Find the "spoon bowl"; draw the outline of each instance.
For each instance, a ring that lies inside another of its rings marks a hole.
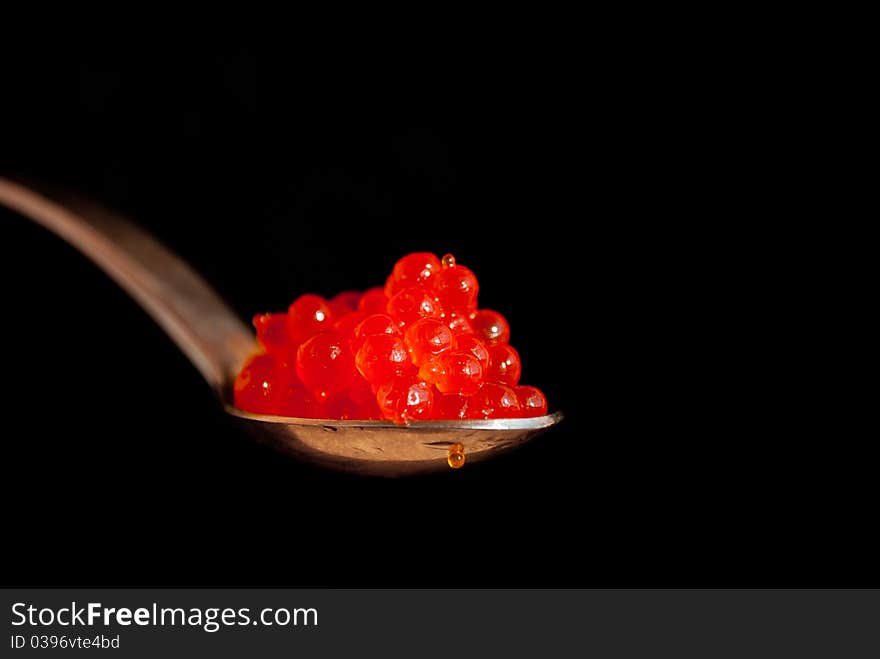
[[[226,404],[226,413],[244,421],[246,429],[259,441],[304,460],[330,468],[356,473],[392,477],[401,476],[447,469],[447,458],[450,447],[456,444],[462,445],[467,463],[481,461],[519,446],[559,422],[562,417],[559,413],[534,418],[461,421],[417,421],[405,426],[379,421],[348,421],[282,417],[252,414]]]
[[[361,474],[395,477],[448,469],[447,458],[450,447],[461,444],[467,463],[481,461],[521,445],[562,420],[561,412],[533,418],[462,421],[424,421],[401,425],[384,422],[294,418],[255,414],[236,409],[231,400],[232,383],[244,362],[257,349],[254,334],[213,290],[190,266],[133,223],[91,202],[73,195],[42,191],[0,177],[0,203],[58,235],[88,257],[125,290],[156,320],[212,387],[227,414],[240,423],[255,439],[307,462],[334,469]]]

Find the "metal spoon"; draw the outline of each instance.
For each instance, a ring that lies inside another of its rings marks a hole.
[[[201,278],[187,264],[138,227],[115,214],[82,199],[52,193],[52,199],[22,185],[0,178],[0,203],[57,234],[87,256],[124,289],[152,316],[196,367],[215,392],[227,413],[240,421],[255,438],[309,462],[344,471],[385,476],[399,476],[446,469],[449,447],[461,443],[468,463],[483,460],[520,445],[562,420],[561,412],[536,418],[471,421],[420,421],[405,426],[382,422],[292,418],[253,414],[235,408],[231,400],[232,383],[243,362],[256,350],[254,334]]]

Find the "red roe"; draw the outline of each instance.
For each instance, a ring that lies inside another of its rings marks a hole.
[[[442,314],[442,309],[435,298],[424,288],[414,286],[402,290],[389,300],[386,308],[389,315],[402,327],[410,324],[422,318],[440,318]]]
[[[463,444],[457,443],[449,447],[447,453],[447,462],[450,468],[454,469],[458,469],[465,465],[466,458]]]
[[[254,315],[252,322],[257,332],[257,340],[261,347],[268,353],[283,354],[287,352],[288,348],[287,322],[288,316],[284,313],[266,313]]]
[[[484,309],[476,312],[470,323],[475,334],[488,345],[505,344],[509,342],[510,336],[510,330],[509,325],[505,317],[494,310]]]
[[[478,359],[468,352],[454,352],[441,354],[436,360],[440,364],[433,382],[439,392],[446,394],[455,393],[467,396],[473,395],[479,390],[483,380],[483,372]]]
[[[359,323],[355,329],[355,345],[359,348],[363,341],[368,336],[382,334],[399,335],[398,327],[391,317],[385,314],[372,314],[367,316]]]
[[[522,416],[521,409],[516,393],[512,388],[505,385],[494,383],[485,383],[471,399],[468,412],[469,418],[477,419],[482,418],[490,419],[499,418],[517,418]]]
[[[547,414],[548,407],[546,398],[542,391],[535,387],[529,386],[518,386],[514,388],[522,412],[522,416],[527,417],[531,417],[542,416]]]
[[[434,402],[433,417],[437,419],[446,420],[464,420],[468,418],[468,409],[471,398],[460,394],[445,394],[439,393],[435,395]]]
[[[363,342],[357,353],[355,362],[358,371],[363,379],[372,386],[376,387],[394,377],[411,369],[410,360],[406,345],[400,337],[388,334],[377,334],[364,337]]]
[[[424,318],[418,320],[407,328],[404,335],[413,363],[418,366],[427,361],[435,358],[442,353],[454,349],[457,345],[456,338],[450,329],[440,321],[432,318]]]
[[[354,381],[357,374],[355,368],[354,358],[344,338],[336,332],[325,332],[314,335],[298,347],[296,359],[296,372],[305,387],[318,402],[326,402],[330,396],[346,391]]]
[[[381,420],[381,413],[378,407],[375,396],[370,386],[364,381],[359,379],[359,383],[344,395],[335,396],[327,403],[327,417],[342,420]]]
[[[486,377],[487,381],[494,382],[514,386],[518,384],[521,376],[521,363],[519,354],[514,348],[508,345],[495,345],[488,348],[490,362]]]
[[[378,313],[385,313],[388,303],[388,297],[385,293],[383,287],[375,287],[369,289],[363,293],[358,303],[358,310],[369,314]]]
[[[440,378],[445,376],[445,367],[439,359],[424,362],[419,369],[418,374],[421,379],[430,384],[435,385]]]
[[[301,296],[291,304],[288,310],[287,329],[290,341],[295,344],[300,344],[318,332],[328,330],[333,327],[333,314],[325,299],[317,295],[307,294]]]
[[[336,318],[340,318],[344,315],[357,310],[358,304],[362,294],[358,291],[343,291],[338,294],[329,300],[328,305]]]
[[[358,311],[354,311],[348,313],[337,319],[334,325],[334,330],[344,337],[352,348],[352,352],[356,352],[355,344],[356,334],[356,329],[364,319],[368,317],[368,314]]]
[[[450,313],[448,314],[444,314],[444,319],[447,325],[457,336],[474,334],[474,330],[468,316],[456,313]]]
[[[490,359],[489,351],[483,342],[473,336],[457,336],[457,350],[471,353],[479,361],[484,374],[488,371]]]
[[[434,295],[442,308],[448,313],[456,313],[467,314],[475,310],[477,306],[477,297],[479,288],[477,278],[471,270],[463,266],[457,264],[450,267],[444,268],[434,277],[433,284]]]
[[[390,298],[404,289],[413,286],[424,287],[428,286],[432,278],[441,268],[441,262],[434,254],[426,252],[416,252],[405,256],[396,263],[386,283],[385,294]]]
[[[510,327],[505,317],[496,311],[477,308],[479,285],[475,274],[448,253],[439,259],[432,253],[418,252],[403,257],[396,264],[383,287],[373,287],[364,292],[344,291],[329,299],[310,294],[299,296],[285,312],[257,314],[253,319],[260,351],[246,362],[234,383],[234,401],[238,408],[256,413],[293,417],[362,420],[382,419],[400,424],[429,419],[488,419],[546,415],[547,399],[539,389],[519,385],[522,367],[518,352],[509,345]]]
[[[235,404],[238,408],[253,412],[267,414],[275,414],[283,391],[283,386],[279,377],[277,360],[269,354],[258,354],[248,360],[238,375],[234,383],[233,391]]]
[[[271,413],[275,415],[304,418],[315,418],[315,415],[321,415],[316,418],[322,418],[325,414],[325,409],[324,405],[311,396],[302,386],[287,388],[279,398],[276,411]]]
[[[377,403],[384,418],[400,423],[431,418],[434,398],[434,391],[432,387],[415,376],[398,376],[380,386],[377,392]]]

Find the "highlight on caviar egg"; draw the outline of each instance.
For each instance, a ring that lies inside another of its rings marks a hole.
[[[285,311],[256,314],[253,319],[257,341],[256,353],[244,364],[234,383],[234,404],[240,409],[255,413],[294,417],[345,420],[384,420],[402,424],[423,420],[466,420],[535,417],[547,414],[547,400],[539,388],[519,384],[522,370],[519,352],[510,344],[511,327],[499,311],[478,308],[479,283],[475,274],[448,254],[441,259],[432,253],[418,252],[404,256],[394,266],[384,285],[369,288],[362,292],[347,290],[329,299],[313,294],[300,295]],[[464,455],[450,453],[450,464],[463,465]]]

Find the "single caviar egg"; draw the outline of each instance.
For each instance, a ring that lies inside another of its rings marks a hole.
[[[395,377],[391,380],[382,384],[377,391],[377,402],[383,417],[396,423],[407,423],[411,421],[430,418],[434,396],[432,387],[415,376],[404,375]]]
[[[338,318],[335,323],[333,329],[345,338],[354,353],[357,351],[356,345],[356,330],[360,323],[370,315],[360,311],[352,311]]]
[[[389,300],[387,304],[387,313],[402,327],[413,323],[422,318],[440,318],[442,314],[442,309],[433,296],[429,294],[427,290],[420,287],[410,287],[402,290]]]
[[[296,359],[296,372],[305,387],[317,400],[324,402],[331,396],[345,391],[353,382],[356,376],[354,357],[342,336],[336,332],[322,332],[311,337],[298,348]]]
[[[354,346],[359,349],[366,337],[380,334],[399,335],[400,333],[397,325],[390,316],[383,314],[372,314],[365,317],[358,325],[355,329],[354,336]]]
[[[450,468],[457,469],[462,467],[465,462],[465,454],[463,444],[457,443],[449,447],[447,454],[447,462]]]
[[[541,390],[535,387],[529,386],[518,386],[514,388],[522,413],[523,417],[531,417],[542,416],[547,414],[548,407],[546,398]]]
[[[471,325],[475,334],[488,345],[501,344],[505,344],[509,342],[510,338],[510,330],[509,325],[505,317],[499,313],[495,311],[487,309],[483,309],[476,312],[471,322]]]
[[[401,258],[395,265],[386,283],[385,294],[390,298],[404,289],[413,286],[424,287],[428,285],[433,275],[441,269],[441,262],[434,254],[426,252],[416,252]]]
[[[376,287],[366,290],[358,302],[358,310],[365,312],[369,314],[376,313],[385,313],[388,302],[388,298],[385,294],[383,287]]]
[[[468,315],[452,312],[453,313],[444,314],[444,320],[449,328],[458,336],[474,334],[474,330]]]
[[[468,412],[470,418],[477,419],[517,418],[521,417],[521,408],[516,393],[510,386],[494,383],[484,383],[476,394],[472,397]]]
[[[409,356],[406,346],[401,338],[397,336],[385,333],[365,336],[356,356],[355,363],[359,374],[370,384],[377,387],[383,383],[407,371],[411,365]]]
[[[265,313],[254,315],[252,322],[256,330],[258,343],[269,353],[281,354],[286,352],[288,347],[287,324],[288,317],[286,313]]]
[[[490,361],[486,374],[486,381],[493,382],[514,386],[518,384],[521,376],[521,363],[519,354],[512,346],[501,344],[488,347]]]
[[[406,329],[404,336],[413,363],[418,366],[427,361],[435,358],[444,352],[455,349],[457,343],[453,332],[441,321],[431,318],[423,318],[416,321]]]
[[[438,391],[445,394],[454,393],[469,396],[474,394],[479,390],[483,380],[483,372],[479,362],[475,356],[468,352],[457,352],[445,353],[438,357],[439,367],[434,378],[434,383]]]
[[[485,375],[489,367],[490,357],[489,352],[483,342],[474,336],[457,336],[457,347],[459,351],[470,352],[479,362]]]
[[[479,288],[477,278],[471,270],[461,265],[454,266],[442,269],[433,279],[433,287],[435,296],[441,307],[448,313],[456,312],[457,313],[468,314],[476,309],[478,292]]]
[[[307,294],[301,296],[290,305],[287,316],[287,329],[290,341],[296,344],[302,343],[318,332],[331,329],[333,325],[333,314],[326,301],[318,295]]]
[[[275,358],[267,354],[258,354],[248,360],[236,378],[233,388],[233,392],[235,405],[241,409],[257,413],[268,414],[274,414],[283,385],[279,377],[278,362]]]

